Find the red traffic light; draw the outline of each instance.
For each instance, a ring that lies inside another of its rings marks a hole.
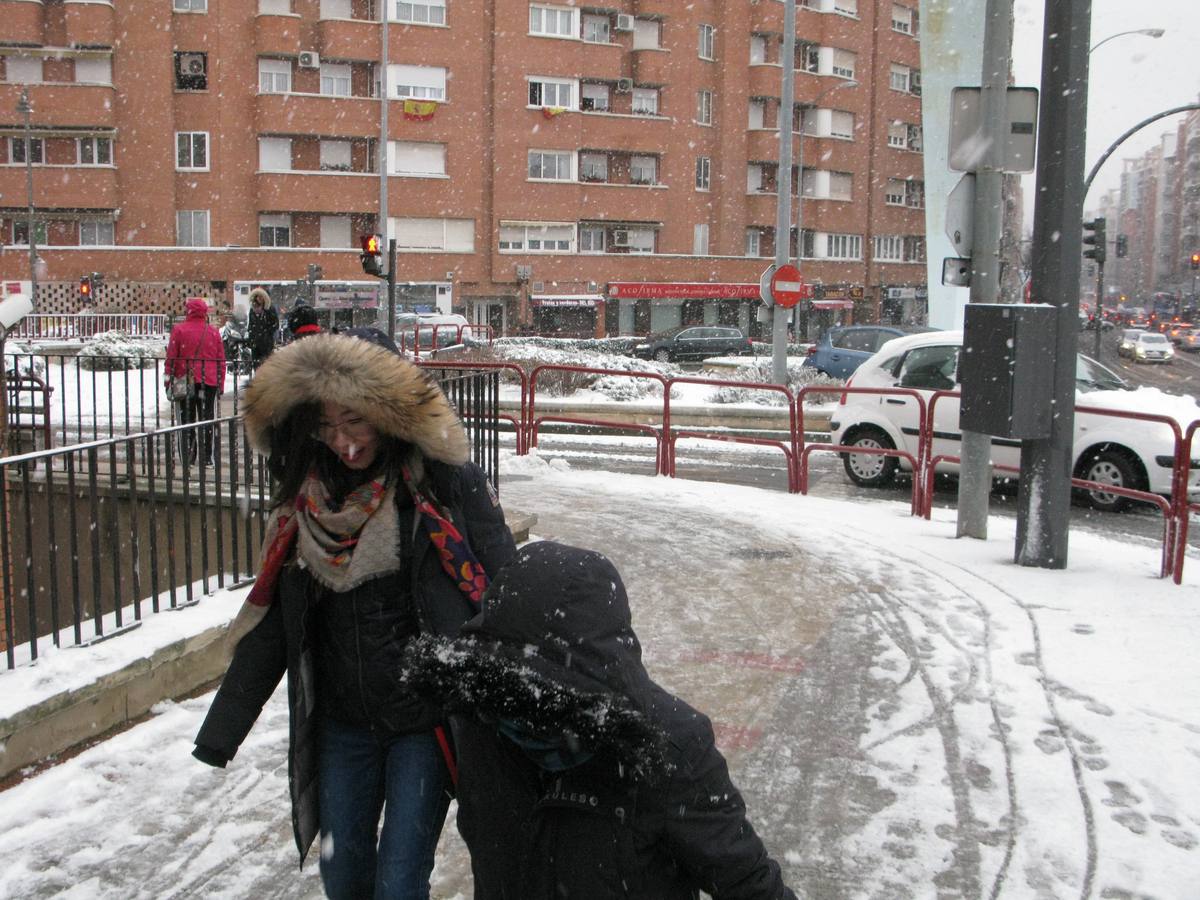
[[[80,278],[79,293],[82,300],[91,300],[93,288],[91,276],[83,276]]]
[[[1200,252],[1195,252],[1190,256],[1191,267],[1194,269],[1200,269]]]
[[[363,253],[373,255],[377,255],[381,254],[380,239],[378,235],[362,235],[360,239]]]

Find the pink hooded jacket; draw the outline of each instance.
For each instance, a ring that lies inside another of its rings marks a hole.
[[[207,323],[208,304],[202,299],[194,296],[185,302],[185,320],[173,327],[170,333],[166,354],[165,373],[168,381],[190,374],[194,382],[216,387],[223,394],[226,370],[224,349],[219,330]]]

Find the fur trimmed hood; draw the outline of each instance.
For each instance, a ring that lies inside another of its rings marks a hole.
[[[413,364],[375,344],[354,337],[321,333],[295,342],[273,353],[258,369],[245,392],[244,420],[251,446],[262,455],[269,453],[271,433],[282,425],[294,408],[303,403],[339,403],[359,413],[380,432],[415,445],[426,458],[460,466],[470,460],[469,445],[463,425],[443,391]]]

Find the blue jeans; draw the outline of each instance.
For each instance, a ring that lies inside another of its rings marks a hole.
[[[372,898],[376,900],[428,900],[430,876],[434,855],[449,803],[446,765],[434,734],[427,732],[383,738],[372,732],[323,719],[318,740],[319,762],[320,872],[326,895],[334,900]],[[381,811],[385,814],[381,832],[378,827]]]

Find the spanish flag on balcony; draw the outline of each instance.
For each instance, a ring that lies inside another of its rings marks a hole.
[[[436,101],[426,101],[411,99],[405,99],[403,106],[403,115],[406,120],[421,121],[427,121],[432,119],[436,112],[438,105]]]
[[[567,109],[560,107],[543,107],[541,111],[543,116],[547,119],[551,119],[565,112]]]

